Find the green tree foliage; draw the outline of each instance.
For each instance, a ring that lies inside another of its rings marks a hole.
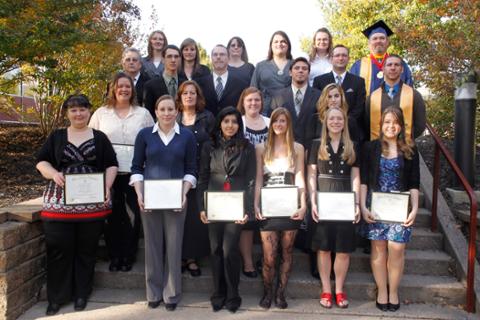
[[[85,93],[92,101],[95,106],[101,105],[107,82],[114,71],[118,70],[123,45],[130,45],[132,41],[131,22],[139,18],[139,9],[128,0],[29,0],[27,1],[0,1],[0,75],[15,68],[21,69],[14,79],[27,81],[34,84],[33,90],[42,132],[45,135],[62,123],[61,103],[67,95],[76,92]]]
[[[334,38],[334,43],[342,43],[351,48],[351,58],[352,62],[368,53],[367,42],[361,31],[372,23],[380,19],[384,19],[396,34],[390,38],[391,44],[389,51],[404,56],[413,70],[416,86],[425,85],[432,94],[427,102],[428,108],[427,112],[429,120],[443,136],[451,136],[453,125],[455,74],[476,70],[480,69],[480,39],[477,34],[480,29],[480,1],[458,0],[375,0],[359,0],[355,1],[341,0],[319,1]]]

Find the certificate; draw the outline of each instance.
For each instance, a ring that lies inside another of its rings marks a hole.
[[[134,150],[134,146],[132,145],[118,144],[112,144],[113,147],[116,154],[116,157],[119,165],[118,168],[118,172],[130,173],[131,171],[131,166],[133,158]]]
[[[152,210],[182,209],[182,200],[183,180],[179,179],[152,179],[150,180],[144,180],[144,205],[145,209]]]
[[[278,217],[291,217],[298,209],[298,187],[294,186],[280,186],[278,187],[263,187],[261,190],[261,210],[263,217],[267,218]]]
[[[355,192],[317,192],[317,208],[320,221],[355,221]]]
[[[91,173],[87,174],[65,174],[64,197],[65,195],[65,205],[77,205],[101,203],[105,202],[105,192],[104,173]]]
[[[244,217],[244,191],[217,192],[209,191],[205,191],[205,199],[206,209],[208,220],[213,221],[233,221],[242,220]]]
[[[409,193],[394,193],[372,192],[371,212],[374,216],[375,220],[380,221],[404,223],[406,219],[408,214],[409,198]]]

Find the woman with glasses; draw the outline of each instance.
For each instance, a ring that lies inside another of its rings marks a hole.
[[[255,68],[252,64],[248,62],[248,56],[244,41],[240,37],[236,36],[230,39],[227,45],[229,56],[229,63],[228,70],[246,82],[250,83]]]

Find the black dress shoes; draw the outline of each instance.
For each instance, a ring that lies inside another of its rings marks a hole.
[[[222,308],[223,310],[224,305],[223,301],[222,303],[217,303],[211,302],[211,304],[213,312],[217,312],[221,310]]]
[[[160,304],[161,304],[162,300],[157,300],[159,301],[149,301],[148,304],[148,308],[153,309],[157,308]]]
[[[87,304],[87,299],[83,298],[77,298],[74,303],[74,310],[77,311],[81,311],[85,309]]]
[[[174,311],[176,309],[177,305],[176,303],[166,303],[165,305],[165,309],[168,311]]]
[[[400,303],[395,304],[389,303],[388,304],[388,310],[392,312],[396,312],[400,307]]]
[[[51,316],[57,314],[60,309],[60,304],[53,303],[49,303],[47,307],[46,314],[47,316]]]
[[[112,258],[109,267],[109,271],[112,272],[116,272],[120,270],[122,263],[120,258]]]
[[[227,306],[227,310],[231,313],[236,313],[239,308],[239,305],[229,305],[231,306]]]
[[[258,274],[256,270],[251,271],[247,271],[243,270],[242,272],[246,277],[253,278],[257,278],[258,276]]]
[[[121,263],[120,270],[123,272],[127,272],[131,271],[131,270],[133,266],[133,259],[131,258],[122,258]]]
[[[376,300],[376,305],[377,309],[382,310],[380,311],[387,312],[389,309],[389,303],[380,303],[377,301]]]

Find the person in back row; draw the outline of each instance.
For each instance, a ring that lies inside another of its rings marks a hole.
[[[211,56],[213,68],[212,73],[197,80],[198,83],[204,94],[206,102],[206,108],[216,116],[220,110],[228,106],[236,106],[242,91],[249,85],[228,71],[228,51],[226,47],[220,44],[212,48]]]
[[[128,48],[124,50],[122,57],[122,66],[123,70],[133,81],[135,88],[136,95],[135,98],[138,105],[142,106],[143,102],[144,86],[151,78],[148,74],[141,71],[142,67],[142,62],[140,53],[137,49],[133,48]]]
[[[370,52],[369,56],[361,58],[354,63],[350,69],[350,72],[365,79],[366,95],[368,96],[382,84],[383,80],[383,68],[385,63],[385,59],[388,55],[387,50],[389,46],[389,37],[394,33],[383,20],[380,20],[364,30],[363,33],[368,39],[368,45]],[[401,76],[402,81],[411,87],[413,83],[412,75],[410,69],[406,63],[402,61],[403,69]]]

